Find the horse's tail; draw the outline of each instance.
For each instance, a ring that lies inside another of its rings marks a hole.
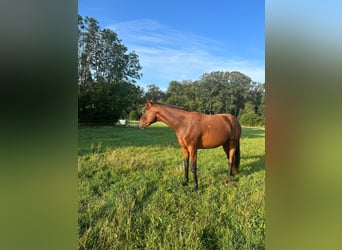
[[[233,175],[237,174],[239,172],[240,158],[240,142],[238,142],[235,152],[234,159],[232,166],[232,171]]]

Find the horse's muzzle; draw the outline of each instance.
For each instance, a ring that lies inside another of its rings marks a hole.
[[[146,126],[143,125],[145,124],[139,124],[138,127],[140,129],[144,129]]]

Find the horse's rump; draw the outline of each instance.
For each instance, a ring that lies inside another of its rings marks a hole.
[[[220,114],[226,122],[227,124],[230,128],[230,138],[234,140],[239,140],[241,135],[241,126],[236,117],[231,114]]]

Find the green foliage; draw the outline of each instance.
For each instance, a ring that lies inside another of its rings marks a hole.
[[[135,128],[118,128],[106,127],[80,128],[79,133],[78,177],[79,183],[78,233],[80,249],[265,249],[265,212],[264,207],[265,189],[264,180],[265,176],[264,165],[264,129],[243,128],[241,143],[241,170],[237,181],[228,186],[223,185],[227,172],[227,161],[222,148],[198,151],[199,190],[195,193],[191,192],[191,186],[183,187],[181,183],[183,176],[183,167],[182,154],[173,131],[165,126],[158,123],[142,131]]]
[[[141,69],[137,55],[133,52],[127,52],[127,48],[122,44],[116,33],[109,29],[105,29],[101,30],[97,20],[93,18],[87,17],[83,18],[79,15],[78,60],[78,70],[79,92],[78,104],[79,122],[84,123],[113,123],[119,118],[127,116],[128,112],[139,103],[142,93],[141,89],[134,84],[136,79],[140,79],[141,75],[139,72]]]
[[[262,126],[264,125],[264,121],[261,116],[254,113],[244,113],[246,114],[241,114],[241,116],[239,118],[240,123],[246,126]]]
[[[199,82],[204,86],[202,98],[205,109],[209,113],[230,113],[236,116],[238,116],[240,110],[248,96],[250,87],[252,83],[251,79],[247,76],[239,72],[226,72],[216,71],[209,74],[204,74]]]
[[[145,94],[143,99],[148,100],[146,99],[151,100],[159,102],[165,102],[166,98],[166,94],[157,86],[153,84],[149,85],[146,87],[148,88],[146,93]]]
[[[247,126],[262,126],[264,125],[264,121],[263,117],[255,112],[255,108],[253,104],[248,102],[249,103],[246,103],[245,107],[241,112],[240,116],[238,117],[241,124]]]
[[[183,106],[193,110],[209,114],[228,113],[238,116],[245,105],[246,102],[251,102],[256,106],[260,106],[260,110],[262,110],[263,106],[261,106],[264,99],[264,85],[254,82],[247,76],[239,72],[228,72],[214,71],[214,72],[203,74],[200,80],[194,82],[188,81],[179,82],[175,81],[171,81],[167,90],[167,103],[180,106]],[[263,113],[260,114],[263,119]]]
[[[141,115],[141,113],[137,112],[139,111],[134,110],[130,112],[128,118],[128,119],[132,121],[136,121],[139,120],[139,119]]]
[[[85,89],[80,91],[79,98],[79,121],[85,123],[89,122],[93,123],[112,124],[120,118],[126,117],[129,111],[129,108],[135,103],[139,102],[139,98],[138,98],[141,94],[141,90],[134,85],[129,83],[121,82],[105,83],[100,82],[91,85]]]
[[[123,81],[133,83],[142,76],[139,72],[141,69],[139,62],[138,56],[134,51],[128,53],[127,47],[121,43],[121,41],[116,33],[109,29],[101,29],[97,20],[90,17],[84,17],[79,16],[78,26],[79,30],[78,35],[78,61],[79,85],[89,85],[90,83],[103,82],[107,82],[107,83]]]

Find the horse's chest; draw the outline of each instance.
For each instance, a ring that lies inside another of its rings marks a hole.
[[[189,129],[181,131],[176,134],[179,144],[184,147],[195,146],[195,147],[200,143],[201,139],[201,133],[200,133],[198,128],[192,128],[194,129]]]
[[[177,137],[178,141],[181,146],[191,146],[197,144],[199,140],[198,136],[196,136],[188,134],[180,134],[182,135],[177,135]]]

